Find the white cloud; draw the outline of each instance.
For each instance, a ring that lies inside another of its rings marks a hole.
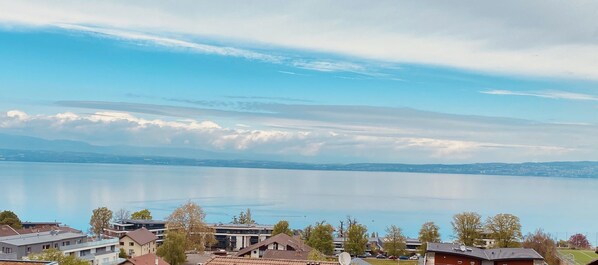
[[[281,155],[307,159],[313,162],[322,162],[322,157],[339,161],[413,162],[422,161],[438,162],[493,161],[500,157],[503,162],[505,156],[513,160],[535,158],[541,160],[552,160],[572,154],[586,154],[586,148],[579,149],[573,146],[501,143],[501,139],[494,139],[496,135],[505,135],[504,131],[496,132],[489,136],[484,136],[484,132],[477,133],[488,140],[475,140],[478,136],[466,140],[450,137],[451,132],[430,133],[430,129],[421,129],[415,124],[401,124],[400,127],[412,127],[406,131],[418,132],[419,136],[412,136],[402,133],[388,125],[365,125],[359,130],[349,124],[337,124],[334,132],[327,128],[319,129],[317,123],[307,128],[296,128],[291,120],[279,120],[289,125],[288,129],[252,129],[236,126],[228,128],[209,120],[180,119],[174,120],[143,118],[126,112],[101,111],[90,114],[60,113],[53,115],[31,115],[19,110],[12,110],[0,114],[0,133],[16,133],[43,138],[77,140],[100,145],[127,145],[196,148],[207,150],[269,155],[272,159],[279,160]],[[321,111],[322,116],[329,115]]]
[[[524,96],[544,98],[555,99],[575,100],[590,101],[598,101],[598,96],[594,96],[589,94],[576,93],[563,91],[532,91],[526,92],[522,91],[500,90],[488,90],[486,91],[482,91],[479,93],[494,95]]]
[[[575,2],[564,5],[559,1],[503,1],[499,3],[474,1],[444,2],[431,4],[426,1],[310,1],[292,2],[264,1],[257,2],[223,1],[182,1],[165,3],[161,1],[88,1],[82,2],[67,0],[40,1],[24,0],[20,1],[0,1],[0,19],[8,23],[22,23],[41,26],[62,24],[87,25],[123,30],[110,33],[164,44],[248,57],[263,56],[242,50],[204,46],[175,39],[149,36],[129,32],[162,32],[181,35],[202,36],[254,46],[291,48],[321,52],[329,52],[389,62],[428,64],[460,68],[486,72],[598,79],[598,39],[595,34],[594,19],[598,4],[591,2]],[[316,69],[331,69],[325,65]]]

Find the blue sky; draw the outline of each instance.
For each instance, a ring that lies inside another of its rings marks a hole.
[[[598,49],[594,26],[569,21],[590,19],[596,6],[571,5],[569,17],[564,17],[553,2],[526,2],[532,7],[525,16],[509,12],[518,2],[508,3],[501,7],[464,1],[465,9],[439,4],[432,6],[403,2],[343,2],[344,8],[336,13],[335,2],[269,3],[231,3],[239,9],[227,10],[227,3],[177,2],[167,6],[157,0],[141,5],[108,1],[81,3],[20,1],[0,3],[0,40],[0,133],[26,135],[50,139],[69,139],[100,145],[128,145],[185,148],[259,155],[276,159],[313,162],[391,162],[424,163],[512,162],[598,159],[598,101],[596,56]]]

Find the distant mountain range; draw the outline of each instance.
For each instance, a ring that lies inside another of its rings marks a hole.
[[[420,164],[370,163],[333,164],[297,163],[291,162],[269,161],[255,155],[247,156],[190,149],[117,146],[96,146],[82,142],[62,140],[47,140],[33,137],[19,136],[0,134],[0,161],[47,162],[70,163],[97,163],[120,164],[166,165],[255,168],[280,169],[315,170],[360,171],[429,173],[499,175],[524,176],[567,177],[582,178],[598,178],[598,162],[587,161],[573,162],[510,163],[443,164]]]

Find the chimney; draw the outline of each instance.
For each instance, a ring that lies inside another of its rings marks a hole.
[[[159,265],[159,260],[157,256],[155,259],[155,265]]]

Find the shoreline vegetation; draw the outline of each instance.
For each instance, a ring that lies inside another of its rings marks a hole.
[[[449,174],[493,175],[516,176],[552,177],[580,178],[598,178],[598,161],[550,162],[504,163],[445,164],[411,164],[389,163],[360,163],[338,164],[323,164],[241,159],[204,159],[148,155],[120,155],[84,152],[6,149],[0,149],[0,161],[21,162],[75,163],[111,164],[185,166],[214,167],[247,168],[272,169],[305,170],[338,171],[392,172],[419,173]]]

